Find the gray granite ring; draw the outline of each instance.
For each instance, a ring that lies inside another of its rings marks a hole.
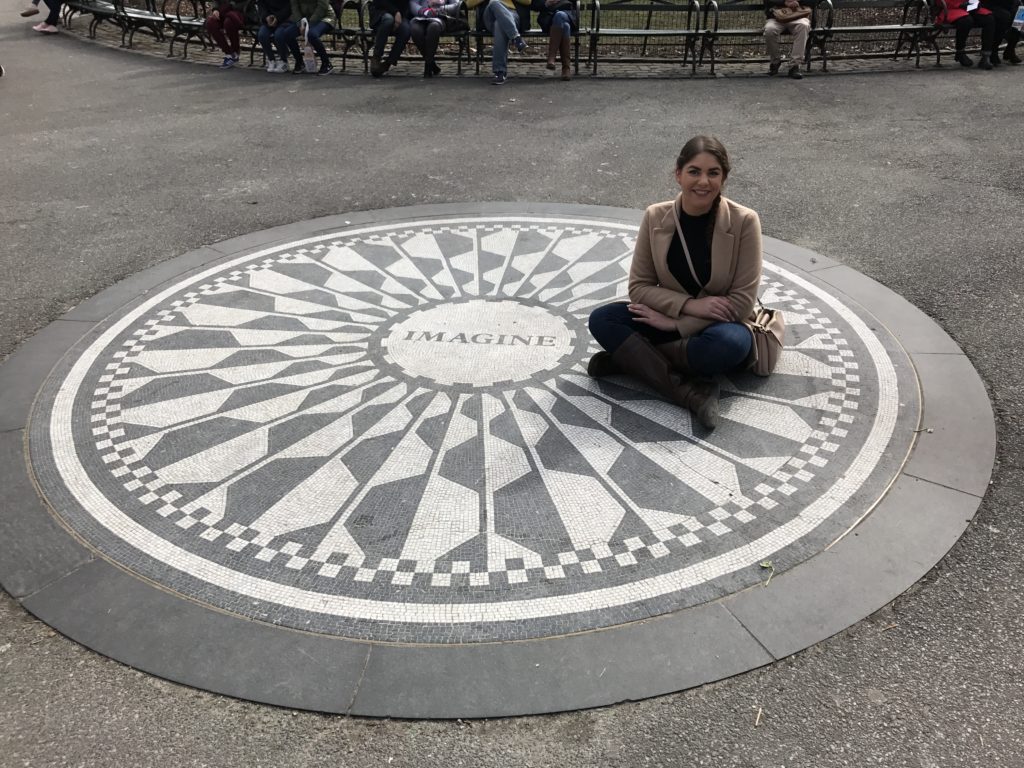
[[[763,300],[787,315],[787,348],[769,380],[742,373],[722,378],[722,425],[711,434],[629,377],[590,380],[584,366],[596,347],[585,327],[591,309],[624,296],[639,211],[549,204],[455,204],[349,214],[261,232],[189,253],[103,292],[28,341],[0,370],[6,396],[0,415],[7,487],[22,491],[5,499],[0,582],[34,614],[76,640],[124,663],[201,688],[279,705],[358,714],[415,717],[477,717],[574,709],[674,691],[767,664],[848,627],[914,583],[950,548],[981,501],[994,458],[994,425],[983,385],[961,351],[933,322],[886,288],[822,256],[767,238]],[[954,434],[972,448],[966,461],[947,439]]]

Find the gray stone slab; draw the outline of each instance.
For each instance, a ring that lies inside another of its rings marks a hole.
[[[225,257],[224,253],[208,248],[201,248],[164,262],[127,278],[119,282],[80,304],[63,316],[61,320],[90,321],[100,321],[125,305],[140,298],[162,284],[193,269],[200,268]]]
[[[443,718],[505,716],[526,712],[539,713],[597,706],[647,697],[696,686],[769,663],[774,660],[720,604],[708,605],[612,629],[538,641],[452,646],[375,646],[350,713],[359,715]]]
[[[0,540],[5,544],[0,549],[0,583],[15,599],[31,594],[92,559],[93,554],[68,532],[46,509],[29,477],[24,455],[23,432],[19,430],[0,434],[0,485],[4,490],[0,503]]]
[[[241,698],[283,706],[333,712],[344,711],[351,702],[370,647],[364,644],[280,628],[222,613],[153,586],[103,560],[94,560],[23,601],[24,606],[35,615],[85,646],[128,665],[171,680]]]
[[[982,497],[988,488],[995,457],[996,441],[994,417],[984,384],[968,359],[964,355],[916,354],[912,358],[924,393],[922,421],[917,444],[905,469],[908,474]]]
[[[763,237],[763,249],[765,254],[772,258],[811,273],[841,265],[840,263],[808,249],[769,237]]]
[[[898,338],[908,353],[939,353],[960,354],[961,350],[954,340],[932,319],[906,299],[865,275],[845,266],[838,266],[814,272],[815,276],[865,307],[887,328]]]
[[[751,589],[725,599],[724,604],[776,658],[792,654],[841,631],[898,596],[939,561],[961,535],[981,501],[976,497],[916,478],[903,476],[869,517],[826,552],[773,579],[768,587]]]
[[[19,347],[0,367],[0,432],[22,429],[27,425],[30,409],[42,382],[53,367],[76,342],[93,328],[93,322],[58,320],[44,328]]]

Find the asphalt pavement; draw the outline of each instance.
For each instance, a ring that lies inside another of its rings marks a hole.
[[[727,193],[760,212],[765,234],[807,247],[871,276],[925,310],[961,345],[990,389],[1000,440],[990,491],[964,537],[928,576],[883,610],[818,646],[760,670],[684,693],[578,713],[494,721],[416,722],[346,718],[271,708],[200,692],[150,677],[95,654],[53,632],[4,594],[0,598],[0,766],[417,766],[612,766],[1018,768],[1024,765],[1023,599],[1018,584],[1024,532],[1024,398],[1021,394],[1024,186],[1019,142],[1024,66],[985,73],[951,66],[809,76],[801,82],[763,77],[515,79],[495,88],[483,77],[274,77],[257,70],[229,71],[104,48],[66,34],[43,39],[17,16],[18,3],[0,2],[0,170],[0,285],[0,358],[77,303],[125,277],[192,249],[251,231],[336,213],[436,202],[568,202],[639,208],[671,194],[673,158],[688,136],[709,131],[723,139],[734,159]]]

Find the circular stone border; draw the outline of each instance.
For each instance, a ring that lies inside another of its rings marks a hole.
[[[56,629],[100,653],[159,676],[215,692],[287,707],[372,716],[454,718],[503,716],[585,708],[681,690],[753,669],[812,645],[868,616],[921,578],[957,540],[976,511],[987,487],[995,456],[994,419],[983,383],[959,347],[929,318],[892,291],[849,268],[800,247],[765,237],[765,256],[859,306],[903,344],[921,388],[922,419],[912,451],[884,497],[856,527],[825,550],[758,587],[663,616],[590,632],[525,641],[437,645],[378,643],[307,633],[245,619],[176,595],[106,560],[69,533],[40,499],[25,458],[28,420],[34,398],[54,365],[66,355],[77,355],[94,340],[103,321],[162,287],[244,253],[349,227],[452,215],[561,215],[638,224],[642,211],[579,205],[486,203],[419,206],[333,216],[255,233],[196,250],[129,278],[80,305],[24,343],[0,369],[0,478],[8,492],[0,503],[0,582],[25,608]]]

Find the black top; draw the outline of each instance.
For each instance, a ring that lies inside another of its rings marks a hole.
[[[668,251],[667,262],[670,271],[686,292],[693,297],[697,296],[710,279],[711,269],[711,241],[709,235],[709,227],[711,219],[711,212],[698,216],[687,215],[678,205],[676,210],[679,215],[680,223],[699,283],[695,282],[680,241],[678,231],[674,235]]]

